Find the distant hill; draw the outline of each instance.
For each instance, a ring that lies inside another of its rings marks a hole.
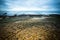
[[[51,14],[48,16],[55,17],[60,17],[60,14]]]

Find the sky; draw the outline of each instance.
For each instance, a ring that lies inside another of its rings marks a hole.
[[[59,12],[60,10],[60,0],[0,0],[0,11],[57,11]],[[32,13],[34,14],[36,12]],[[27,12],[27,14],[28,14],[28,13]]]

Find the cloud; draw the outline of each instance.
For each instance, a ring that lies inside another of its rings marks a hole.
[[[19,6],[30,7],[40,7],[44,5],[50,1],[48,0],[49,1],[39,0],[31,0],[23,1],[19,0],[13,1],[9,0],[11,1],[7,0],[6,1],[7,3],[6,4],[10,6],[14,5],[15,6]]]
[[[6,4],[5,5],[6,1],[7,0],[0,0],[0,11],[6,10],[8,8]]]
[[[29,14],[34,15],[32,14],[36,15],[39,13],[34,12],[24,12],[24,14]]]
[[[5,10],[3,9],[10,11],[55,11],[59,9],[60,8],[59,5],[59,0],[54,1],[56,0],[2,0],[4,1],[0,0],[1,1],[2,1],[0,5],[2,4],[1,8],[2,6],[2,10]],[[5,7],[5,5],[6,5],[6,6]]]

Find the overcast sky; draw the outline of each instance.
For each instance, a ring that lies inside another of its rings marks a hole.
[[[15,11],[20,11],[33,10],[38,10],[42,11],[45,10],[43,11],[52,10],[54,11],[59,9],[59,4],[60,6],[59,2],[60,4],[60,0],[0,0],[0,6],[1,10],[7,10],[12,11],[10,10]]]
[[[59,11],[60,9],[60,0],[0,0],[0,10],[5,11]]]

